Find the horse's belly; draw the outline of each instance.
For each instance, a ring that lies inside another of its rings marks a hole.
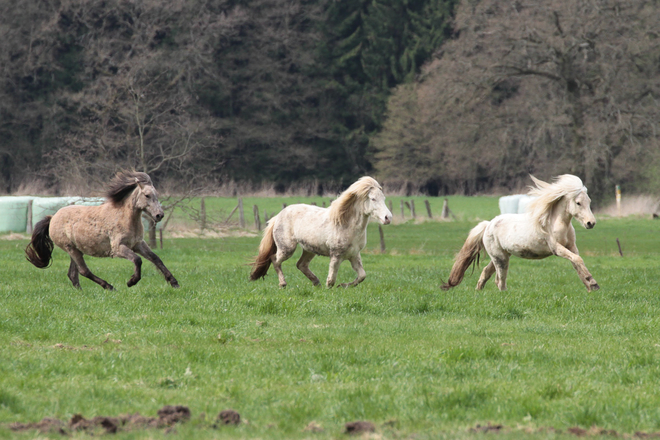
[[[313,253],[317,255],[325,256],[329,256],[329,249],[326,245],[314,243],[310,241],[302,240],[298,242],[305,251]]]
[[[512,249],[511,254],[521,258],[528,259],[543,259],[548,257],[553,254],[548,250],[529,248],[521,248],[519,249]]]

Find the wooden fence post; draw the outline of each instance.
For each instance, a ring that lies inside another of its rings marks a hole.
[[[257,205],[254,205],[253,208],[254,217],[255,221],[255,226],[257,231],[260,231],[261,229],[261,223],[259,214],[259,210]]]
[[[243,201],[241,197],[239,197],[238,200],[239,220],[239,224],[240,228],[245,228],[245,222],[243,205]]]
[[[31,234],[33,232],[32,213],[33,205],[33,201],[31,198],[28,202],[27,209],[26,231],[27,234]]]
[[[449,215],[448,200],[449,199],[445,198],[443,204],[441,215],[441,218],[444,219],[448,218]]]
[[[413,218],[416,218],[415,205],[414,200],[411,200],[410,203],[411,214]]]
[[[200,215],[200,228],[202,232],[206,227],[206,217],[205,198],[203,197],[201,198]]]
[[[432,214],[430,204],[428,200],[425,200],[425,203],[428,216],[431,220],[432,217]]]
[[[402,199],[400,202],[400,207],[401,215],[402,219],[405,219],[404,208],[404,202]]]
[[[379,224],[378,227],[379,227],[380,243],[380,247],[381,253],[385,253],[386,247],[384,237],[384,233],[382,227],[383,226]]]
[[[284,209],[288,206],[287,205],[286,203],[282,203],[282,209]]]

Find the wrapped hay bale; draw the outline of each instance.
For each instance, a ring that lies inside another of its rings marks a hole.
[[[13,196],[7,196],[3,197],[0,197],[0,232],[25,232],[27,223],[28,205],[33,198],[28,196],[15,197]]]
[[[102,204],[104,200],[103,198],[95,197],[39,197],[34,199],[32,213],[32,224],[34,225],[45,217],[54,214],[63,207],[71,205],[77,205],[94,206]]]
[[[531,196],[527,195],[523,195],[519,200],[518,205],[518,213],[521,214],[526,213],[529,205],[532,201],[536,199],[536,197]]]
[[[518,213],[518,207],[519,199],[525,195],[518,194],[516,195],[512,195],[500,197],[499,202],[500,213],[503,214]]]

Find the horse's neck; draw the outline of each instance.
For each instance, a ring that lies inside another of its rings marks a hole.
[[[572,216],[567,210],[567,206],[568,202],[564,196],[554,207],[551,214],[549,225],[553,230],[565,228],[569,226],[571,222]]]
[[[141,221],[142,211],[136,208],[135,205],[136,201],[133,194],[127,198],[121,209],[123,210],[123,218],[127,219],[127,223],[131,226],[131,230],[134,230],[134,228],[137,228],[137,225],[141,225]]]
[[[356,211],[351,217],[348,221],[346,225],[346,229],[351,231],[354,235],[358,235],[363,233],[366,229],[369,222],[369,216],[362,213],[356,210]]]

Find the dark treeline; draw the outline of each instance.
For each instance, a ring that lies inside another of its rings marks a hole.
[[[660,190],[660,7],[655,0],[564,0],[500,2],[496,0],[217,0],[200,1],[54,0],[0,0],[0,191],[9,192],[37,178],[60,192],[105,180],[120,167],[148,172],[158,181],[178,182],[180,189],[201,182],[276,182],[281,189],[301,180],[344,186],[367,172],[388,183],[433,194],[517,190],[529,183],[529,172],[545,179],[564,172],[580,175],[596,199],[613,193],[614,185],[621,184],[626,192]]]
[[[283,186],[301,180],[344,182],[373,171],[369,147],[370,138],[380,129],[391,88],[413,78],[446,36],[454,0],[246,0],[174,1],[148,0],[137,2],[122,0],[0,0],[0,184],[3,191],[13,191],[36,177],[61,190],[105,179],[118,168],[133,168],[153,174],[155,178],[177,179],[188,184],[196,179],[217,181],[224,179],[277,182]]]

